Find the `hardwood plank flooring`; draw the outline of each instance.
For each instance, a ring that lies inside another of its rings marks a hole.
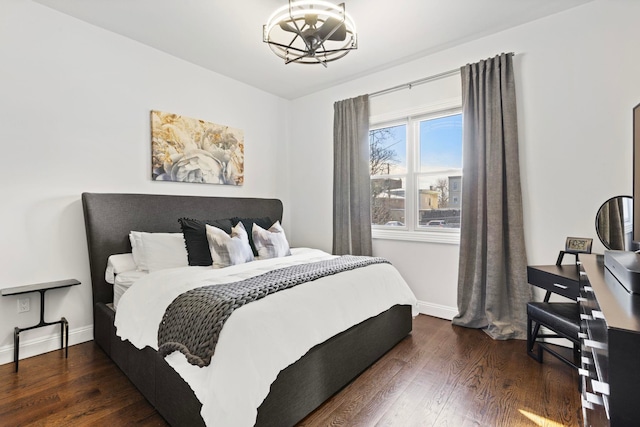
[[[412,335],[404,340],[356,379],[301,422],[297,427],[328,426],[542,426],[577,426],[581,424],[580,398],[577,373],[550,355],[545,355],[544,363],[540,364],[527,356],[524,341],[494,341],[481,331],[453,326],[449,321],[421,315],[415,319]],[[69,347],[69,358],[65,359],[60,350],[20,361],[20,371],[16,374],[12,363],[0,366],[0,426],[121,426],[125,425],[166,426],[164,421],[106,355],[92,342]]]

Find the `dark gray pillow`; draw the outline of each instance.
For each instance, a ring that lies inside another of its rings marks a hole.
[[[188,264],[191,266],[211,266],[213,263],[206,234],[206,224],[214,226],[223,230],[230,235],[233,225],[231,219],[208,220],[201,220],[186,218],[180,218],[179,220],[186,245]]]
[[[253,252],[254,256],[258,257],[258,252],[254,244],[251,230],[253,229],[253,223],[255,223],[264,229],[268,229],[274,224],[269,217],[253,218],[243,218],[235,217],[231,219],[233,226],[236,226],[238,222],[242,222],[244,227],[247,231],[250,245]]]

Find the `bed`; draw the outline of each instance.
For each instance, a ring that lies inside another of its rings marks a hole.
[[[182,217],[195,218],[268,217],[274,221],[282,221],[283,205],[278,199],[238,198],[133,194],[82,193],[82,199],[89,255],[93,296],[94,340],[127,376],[146,398],[172,426],[193,426],[206,425],[201,413],[202,405],[192,388],[158,351],[149,346],[139,349],[116,334],[113,287],[104,279],[107,261],[111,255],[131,252],[129,233],[133,230],[152,233],[179,233],[181,229],[177,219]],[[415,302],[393,305],[389,308],[338,333],[312,347],[294,363],[282,368],[257,410],[255,426],[283,426],[294,425],[346,385],[411,332]]]

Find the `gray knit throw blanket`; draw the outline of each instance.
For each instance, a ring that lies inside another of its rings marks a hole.
[[[178,296],[168,307],[159,326],[158,335],[158,343],[160,355],[165,356],[175,351],[180,351],[185,355],[189,363],[201,367],[209,365],[224,324],[234,310],[246,304],[260,299],[270,294],[293,287],[297,285],[341,272],[379,263],[389,263],[384,258],[346,255],[334,259],[292,266],[270,271],[266,273],[237,282],[205,286],[188,291]]]

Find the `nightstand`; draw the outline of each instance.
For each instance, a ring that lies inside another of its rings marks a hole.
[[[68,279],[65,280],[28,285],[1,289],[1,296],[8,296],[17,295],[35,292],[39,292],[41,296],[40,313],[40,322],[36,325],[30,327],[24,328],[15,327],[14,332],[14,355],[15,371],[18,372],[19,362],[19,334],[21,332],[41,327],[57,324],[61,324],[61,349],[65,348],[65,357],[68,357],[68,322],[63,316],[59,321],[51,322],[45,322],[44,318],[45,302],[45,292],[49,290],[63,288],[81,284],[77,279]]]

